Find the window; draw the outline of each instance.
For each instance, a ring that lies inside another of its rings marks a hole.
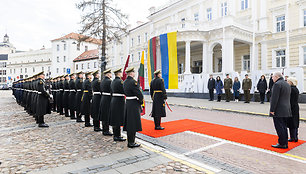
[[[306,46],[304,47],[303,48],[303,53],[304,61],[304,65],[306,65]]]
[[[213,9],[209,8],[207,10],[207,20],[210,21],[212,20],[212,10]]]
[[[78,64],[76,64],[76,70],[78,70]]]
[[[59,68],[58,69],[57,67],[56,72],[59,73]]]
[[[133,48],[134,44],[134,39],[132,37],[131,41],[131,45]]]
[[[15,75],[16,71],[14,68],[14,73]]]
[[[25,73],[27,73],[27,68],[25,68]]]
[[[78,43],[77,46],[77,51],[80,51],[80,43]]]
[[[82,71],[84,68],[84,64],[82,62],[81,67]]]
[[[3,70],[3,75],[6,75],[6,70]],[[5,77],[4,76],[4,78],[5,78]],[[5,79],[5,81],[6,81],[6,80]]]
[[[48,66],[48,72],[50,72],[50,66]]]
[[[57,51],[60,51],[60,47],[61,46],[57,45]]]
[[[280,16],[276,18],[276,31],[278,32],[285,31],[285,16],[283,15],[284,16]]]
[[[185,23],[186,19],[184,18],[181,19],[182,24],[182,28],[185,28]]]
[[[33,67],[33,72],[35,72],[35,67]]]
[[[66,72],[66,68],[63,68],[63,73],[65,73]]]
[[[63,45],[64,50],[66,50],[66,44]]]
[[[59,57],[57,57],[57,61],[59,64],[60,60],[59,62]]]
[[[194,15],[194,19],[195,21],[199,21],[199,13],[195,13]]]
[[[10,74],[12,74],[12,69],[10,69]]]
[[[42,67],[42,71],[44,71],[44,67]]]
[[[243,71],[250,71],[250,55],[244,55],[243,58]]]
[[[241,10],[244,10],[248,8],[248,0],[241,0]]]
[[[90,69],[90,63],[88,63],[87,66],[88,69]]]
[[[303,22],[304,20],[303,24],[304,22],[304,27],[306,27],[306,9],[304,9],[303,12]]]
[[[145,61],[147,59],[148,55],[148,50],[145,50]]]
[[[97,62],[94,62],[94,68],[97,68]]]
[[[221,3],[221,16],[224,17],[222,16],[227,16],[227,2],[223,2],[225,3]]]
[[[145,40],[143,41],[147,42],[148,40],[148,33],[145,33]]]
[[[88,51],[88,46],[85,46],[85,51]]]
[[[20,70],[20,73],[22,73],[22,67]]]
[[[141,58],[141,52],[138,52],[138,62]]]
[[[276,67],[280,68],[281,67],[285,67],[286,65],[286,54],[285,50],[279,50],[277,51],[276,52],[276,60],[275,58]]]
[[[138,46],[140,44],[141,40],[140,34],[138,37]]]
[[[66,56],[63,56],[63,61],[66,62]]]
[[[121,63],[123,63],[123,57],[121,57]]]
[[[132,54],[131,58],[131,62],[135,61],[134,60],[134,54]]]

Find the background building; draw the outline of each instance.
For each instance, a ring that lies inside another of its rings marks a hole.
[[[179,81],[179,89],[173,90],[168,90],[168,92],[179,93],[207,93],[207,81],[210,74],[224,78],[225,74],[229,73],[232,78],[237,77],[242,80],[247,72],[253,80],[253,85],[252,92],[256,91],[256,84],[261,75],[265,75],[269,79],[271,72],[280,71],[289,76],[293,76],[297,78],[299,82],[298,87],[302,93],[306,90],[306,81],[305,77],[306,59],[306,0],[280,0],[276,1],[258,0],[216,0],[212,1],[198,0],[174,0],[163,6],[158,8],[152,7],[148,18],[149,22],[140,24],[138,27],[130,30],[128,34],[122,35],[121,42],[111,42],[107,48],[107,63],[108,68],[112,68],[123,67],[126,59],[127,55],[131,55],[131,66],[139,67],[141,51],[145,51],[145,59],[147,56],[148,40],[153,37],[157,37],[162,34],[177,31],[177,46]],[[157,57],[160,57],[160,47],[157,39]],[[157,62],[158,67],[160,68],[160,62]]]
[[[16,51],[15,47],[11,44],[9,40],[9,37],[6,33],[5,36],[3,38],[3,42],[0,42],[0,84],[6,84],[8,83],[7,72],[8,55],[12,53],[15,53]]]
[[[101,40],[100,40],[93,38],[87,38],[86,36],[75,33],[71,33],[69,34],[64,36],[57,39],[52,40],[52,68],[52,72],[51,76],[54,77],[59,75],[68,74],[69,74],[76,71],[73,60],[83,53],[89,50],[91,50],[98,49],[101,44],[102,44]],[[83,39],[85,41],[79,41]]]
[[[46,78],[50,77],[51,71],[52,49],[44,49],[43,47],[43,49],[24,52],[14,53],[9,55],[8,62],[7,66],[8,76],[11,80],[8,82],[12,83],[14,81],[29,77],[42,71],[44,71],[46,75]]]
[[[74,68],[75,72],[83,71],[84,72],[88,72],[93,71],[100,70],[99,49],[95,49],[94,50],[90,50],[86,51],[79,56],[73,60],[74,64]]]

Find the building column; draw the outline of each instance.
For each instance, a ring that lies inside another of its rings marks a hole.
[[[263,70],[267,70],[267,44],[266,42],[262,42],[261,45],[261,69]]]
[[[232,38],[225,38],[223,39],[222,52],[222,72],[225,73],[230,73],[234,71],[234,39]]]
[[[207,42],[205,41],[202,42],[203,46],[203,48],[202,52],[203,50],[202,57],[202,73],[207,73],[209,72],[209,68],[208,67],[209,63],[208,58],[209,60],[208,55]]]
[[[250,61],[251,65],[250,70],[251,72],[254,71],[258,70],[258,44],[256,43],[251,45],[250,46]]]
[[[190,47],[191,41],[186,41],[185,46],[185,70],[184,74],[191,74],[190,67],[190,63],[191,59],[190,55],[191,57],[190,51]]]

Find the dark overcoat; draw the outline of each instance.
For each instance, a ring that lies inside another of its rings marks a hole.
[[[110,125],[113,126],[123,126],[124,121],[125,107],[125,101],[123,85],[123,81],[118,77],[117,77],[112,81],[111,86],[112,96],[110,106]],[[120,96],[121,95],[123,96]]]
[[[37,84],[37,89],[38,93],[37,98],[37,116],[42,116],[46,114],[50,113],[49,100],[50,95],[49,94],[45,89],[45,81],[42,79],[38,79]]]
[[[64,87],[63,100],[63,104],[62,102],[63,108],[69,108],[69,91],[70,93],[69,88],[69,83],[67,79],[65,79],[64,83]]]
[[[151,116],[154,117],[166,117],[165,105],[165,101],[167,98],[167,96],[164,84],[164,80],[160,78],[157,77],[153,79],[150,84],[150,94],[153,101],[152,107],[152,111]]]
[[[69,84],[69,88],[70,92],[69,93],[69,109],[73,111],[77,110],[76,109],[76,99],[75,101],[76,93],[76,85],[74,80],[72,79],[70,79]]]
[[[92,92],[91,82],[89,78],[86,78],[86,79],[83,84],[83,88],[84,92],[81,100],[82,101],[81,106],[81,114],[84,115],[89,115],[91,114],[90,110],[91,106]]]
[[[91,117],[95,120],[99,120],[99,108],[101,99],[100,84],[100,80],[98,78],[94,78],[91,84],[93,93],[93,95],[91,109]]]
[[[213,78],[209,78],[207,86],[208,89],[211,90],[215,89],[215,79]]]
[[[81,112],[81,101],[83,94],[83,79],[77,78],[75,83],[77,92],[76,95],[75,99],[76,101],[76,110],[78,113]]]
[[[135,132],[142,131],[141,118],[140,114],[141,112],[141,106],[143,103],[143,95],[137,82],[132,77],[128,76],[126,80],[125,80],[123,84],[124,92],[127,98],[126,102],[125,117],[124,126],[123,130],[126,131],[131,132]],[[128,99],[128,97],[137,97],[137,99]]]
[[[300,119],[299,108],[298,102],[299,98],[299,91],[296,86],[291,86],[291,88],[290,103],[291,107],[292,117],[289,117],[288,120],[287,125],[288,123],[288,128],[299,128],[299,123]]]
[[[222,93],[222,89],[224,88],[223,83],[220,79],[219,81],[217,80],[216,79],[215,85],[216,93],[217,95],[221,95]]]
[[[265,93],[267,89],[267,84],[266,79],[262,80],[263,79],[259,79],[257,86],[257,90],[261,93]]]
[[[63,92],[64,94],[63,89],[64,91],[63,81],[61,80],[57,82],[57,87],[59,91],[57,94],[57,98],[56,96],[57,101],[56,102],[61,109],[63,107],[62,102],[63,104]]]
[[[272,112],[276,113],[273,115],[270,113],[270,116],[275,117],[290,117],[292,116],[291,112],[290,101],[291,88],[289,84],[281,77],[275,83],[272,88],[270,106],[270,112]]]
[[[108,94],[111,94],[111,84],[112,80],[108,77],[105,76],[100,85],[100,89],[102,94],[100,105],[100,118],[98,118],[102,121],[106,121],[107,122],[109,121],[110,109],[111,95]]]

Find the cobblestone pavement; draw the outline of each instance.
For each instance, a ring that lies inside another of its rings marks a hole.
[[[265,102],[265,104],[261,104],[258,102],[252,102],[248,104],[247,104],[242,101],[236,103],[232,101],[233,102],[227,102],[223,101],[219,102],[213,101],[209,101],[206,99],[181,98],[179,98],[181,97],[168,97],[167,101],[168,101],[169,104],[183,106],[201,108],[203,108],[211,110],[221,110],[233,112],[246,112],[256,114],[264,115],[269,113],[270,106],[268,102]],[[306,121],[306,104],[299,104],[300,108],[300,117]],[[145,95],[145,100],[150,103],[151,99],[149,95]]]
[[[17,105],[13,99],[10,91],[0,91],[0,157],[0,173],[57,173],[132,173],[136,172],[145,173],[146,170],[154,170],[156,166],[162,165],[168,168],[161,173],[173,173],[176,169],[180,171],[193,171],[196,173],[204,173],[198,170],[194,170],[177,161],[173,170],[168,170],[172,165],[173,161],[159,154],[141,148],[133,150],[126,147],[126,142],[117,143],[113,141],[111,137],[102,136],[102,134],[93,131],[93,128],[85,128],[83,123],[78,123],[55,113],[46,115],[45,120],[50,126],[49,128],[38,128],[34,122],[34,118],[26,113],[23,108]]]

